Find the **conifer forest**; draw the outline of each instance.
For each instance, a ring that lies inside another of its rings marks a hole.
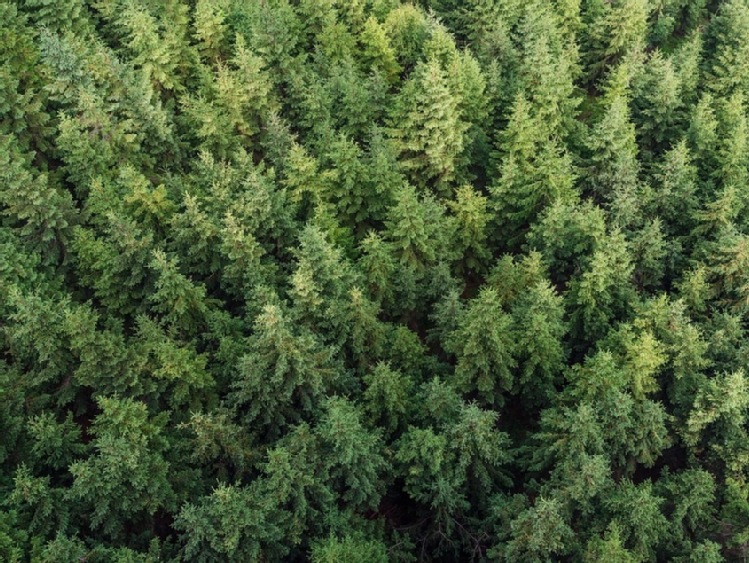
[[[507,562],[714,563],[749,559],[749,0],[0,0],[0,561],[11,563],[304,562],[321,563]]]

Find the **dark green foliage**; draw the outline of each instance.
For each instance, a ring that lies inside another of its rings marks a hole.
[[[626,563],[744,561],[749,553],[749,324],[749,2],[745,0],[195,0],[0,0],[0,562],[361,562],[468,561]]]

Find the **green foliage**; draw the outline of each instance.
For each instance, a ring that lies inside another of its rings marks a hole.
[[[336,563],[340,562],[355,563],[387,563],[388,559],[386,546],[381,542],[374,540],[364,540],[353,537],[347,536],[341,539],[333,537],[315,544],[312,549],[311,560],[316,563]]]
[[[84,461],[78,461],[70,465],[70,472],[74,479],[68,495],[70,499],[80,501],[91,508],[90,523],[93,529],[102,528],[106,535],[115,537],[122,536],[122,524],[129,520],[142,523],[160,509],[173,509],[175,500],[173,487],[170,481],[170,466],[164,455],[168,444],[161,432],[168,412],[150,420],[145,404],[130,399],[102,398],[97,402],[101,412],[92,423],[93,440],[92,445],[96,453]]]
[[[516,237],[520,231],[535,220],[537,215],[547,206],[556,202],[571,202],[576,200],[575,180],[570,157],[554,139],[554,134],[547,123],[549,118],[543,114],[533,115],[532,106],[521,94],[514,104],[507,128],[502,134],[499,145],[502,155],[499,167],[498,182],[490,188],[497,217],[503,217],[501,228],[506,239]],[[511,231],[506,223],[513,225]]]
[[[511,539],[503,548],[496,550],[497,554],[502,560],[511,561],[537,562],[547,560],[553,555],[560,556],[565,554],[568,550],[567,546],[573,534],[571,528],[565,523],[561,513],[562,506],[558,501],[539,497],[535,505],[520,513],[516,519],[511,522]]]
[[[0,560],[4,562],[309,561],[618,561],[741,562],[749,551],[747,316],[749,309],[749,125],[749,3],[745,0],[418,0],[195,0],[0,1]]]
[[[412,76],[402,89],[392,120],[394,124],[393,133],[400,156],[400,162],[416,185],[433,187],[439,193],[449,193],[451,184],[459,173],[458,164],[465,145],[464,135],[468,125],[459,116],[460,96],[450,90],[446,74],[437,58],[431,58],[426,62],[419,63],[414,70]]]
[[[747,82],[748,78],[745,53],[749,45],[747,41],[746,31],[749,27],[749,9],[743,1],[729,1],[722,5],[716,16],[711,22],[708,39],[711,44],[708,48],[713,52],[708,67],[710,89],[718,95],[727,97],[735,93],[747,94]]]
[[[254,321],[254,333],[248,343],[248,350],[239,360],[237,367],[237,377],[233,384],[232,402],[247,422],[255,422],[257,429],[270,428],[273,433],[302,418],[303,413],[312,411],[316,408],[324,393],[335,382],[336,370],[331,363],[331,351],[321,345],[309,331],[295,331],[288,317],[278,305],[267,305]]]
[[[489,288],[482,290],[478,297],[472,300],[464,312],[458,317],[456,330],[447,336],[445,347],[457,356],[455,372],[456,383],[465,391],[477,391],[487,404],[503,404],[502,392],[510,391],[513,387],[512,369],[516,366],[514,337],[511,332],[511,318],[502,311],[502,304],[496,291]]]
[[[601,0],[593,0],[585,3],[584,18],[585,28],[583,54],[589,74],[594,77],[631,54],[635,54],[645,46],[648,19],[652,5],[645,0],[618,0],[614,2],[605,2]]]

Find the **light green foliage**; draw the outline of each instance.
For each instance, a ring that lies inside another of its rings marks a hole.
[[[749,8],[743,1],[730,1],[722,4],[716,17],[712,20],[708,36],[713,52],[709,65],[710,88],[716,95],[727,96],[736,93],[747,95],[749,83],[749,72],[746,55],[749,45],[746,32],[749,27]]]
[[[441,528],[451,535],[455,533],[459,536],[466,533],[466,517],[469,510],[481,511],[488,493],[492,490],[493,484],[506,482],[500,467],[510,460],[506,450],[507,435],[495,431],[496,413],[482,410],[474,405],[461,405],[459,398],[454,420],[444,425],[442,431],[412,427],[397,442],[395,460],[405,476],[405,493],[423,506],[430,507]],[[438,533],[435,538],[428,538],[438,552],[445,553],[452,546]]]
[[[284,537],[282,528],[276,523],[271,523],[268,516],[273,516],[271,506],[253,490],[224,485],[218,487],[198,506],[186,505],[181,512],[176,526],[186,532],[189,538],[186,547],[186,556],[201,560],[227,558],[231,560],[257,560],[263,556],[281,557],[288,553],[288,548],[279,546]],[[284,501],[288,496],[288,492],[284,491]],[[267,549],[269,544],[275,547]]]
[[[574,81],[579,74],[578,61],[578,50],[573,38],[564,36],[564,24],[559,14],[551,4],[540,2],[530,2],[526,7],[518,31],[521,37],[522,61],[519,69],[520,95],[527,97],[542,123],[553,135],[563,135],[570,126],[569,120],[575,113],[579,102],[574,87]],[[575,17],[576,8],[569,6],[570,16]]]
[[[380,476],[387,468],[387,464],[381,453],[382,445],[380,437],[362,424],[360,410],[344,398],[334,397],[327,400],[324,406],[325,413],[315,429],[328,470],[328,479],[332,488],[338,492],[337,496],[350,506],[373,509],[378,505],[383,492],[383,481]]]
[[[419,63],[413,72],[413,76],[404,86],[393,118],[393,136],[400,154],[400,163],[417,185],[433,187],[439,193],[449,193],[451,183],[455,180],[458,169],[459,159],[465,147],[464,134],[468,126],[461,118],[459,108],[461,94],[450,92],[446,74],[437,58],[433,57],[427,61]]]
[[[489,215],[487,208],[487,198],[478,193],[469,186],[463,186],[456,191],[456,200],[447,203],[456,218],[456,234],[457,242],[463,256],[463,262],[467,268],[479,271],[489,255],[486,244]]]
[[[634,125],[631,121],[628,94],[629,71],[626,64],[622,63],[612,74],[611,82],[603,99],[603,113],[600,121],[594,126],[587,143],[592,155],[590,165],[589,179],[593,190],[605,201],[612,202],[614,206],[620,205],[637,191],[640,171]],[[625,213],[622,218],[626,223],[631,219],[631,213]]]
[[[572,537],[572,529],[565,523],[561,513],[561,504],[556,500],[539,497],[534,506],[522,512],[511,524],[511,539],[503,548],[496,550],[503,561],[541,562],[553,556],[562,556],[569,550],[567,546]]]
[[[676,132],[681,128],[683,96],[681,79],[671,57],[667,58],[659,51],[655,51],[640,71],[633,84],[634,91],[632,104],[639,119],[637,127],[641,145],[646,153],[659,150],[673,142]]]
[[[301,234],[296,267],[290,277],[290,293],[295,307],[295,311],[303,321],[307,322],[311,327],[326,326],[330,332],[326,335],[328,339],[335,339],[340,333],[342,318],[342,302],[347,299],[346,295],[356,280],[356,272],[352,270],[349,263],[343,258],[341,249],[327,240],[324,233],[316,227],[310,225]]]
[[[621,533],[620,528],[617,522],[613,521],[609,526],[603,537],[595,537],[588,542],[585,554],[585,559],[586,563],[592,563],[598,561],[610,561],[613,563],[636,563],[639,559],[622,545]]]
[[[411,4],[402,4],[392,9],[388,12],[383,24],[386,33],[390,39],[396,54],[402,67],[413,68],[423,49],[423,45],[429,34],[427,19],[424,13]]]
[[[389,561],[386,547],[383,543],[373,540],[362,540],[355,537],[347,536],[341,539],[333,537],[320,541],[313,546],[311,560],[315,563],[336,563],[344,561],[351,563],[385,563]]]
[[[632,271],[632,265],[626,242],[620,232],[615,231],[607,236],[593,253],[590,262],[583,272],[571,283],[570,296],[573,309],[571,318],[573,333],[590,342],[594,341],[604,336],[608,328],[610,319],[615,315],[621,317],[626,312],[632,291],[630,279]]]
[[[0,18],[4,40],[0,49],[0,60],[4,61],[0,69],[0,135],[15,134],[24,150],[31,141],[43,149],[46,145],[45,137],[49,132],[49,116],[45,111],[46,94],[44,90],[43,77],[35,70],[39,57],[39,50],[35,44],[35,34],[32,28],[26,24],[26,18],[13,3],[3,3],[0,7]]]
[[[363,46],[361,55],[363,64],[368,68],[375,69],[383,73],[389,82],[395,82],[401,70],[396,58],[396,53],[385,30],[384,26],[373,17],[369,17],[366,21],[360,36],[360,40]]]
[[[694,224],[694,216],[697,206],[697,168],[694,163],[694,158],[686,142],[682,141],[675,145],[664,154],[661,162],[655,166],[655,188],[653,192],[653,205],[655,213],[664,220],[664,226],[671,229],[676,236],[684,236],[690,231]]]
[[[653,494],[650,484],[636,485],[627,481],[623,481],[607,503],[607,507],[611,514],[621,525],[622,538],[626,545],[630,545],[633,552],[638,558],[651,559],[660,541],[664,539],[667,532],[667,521],[660,511],[660,505],[663,499]]]
[[[377,426],[384,428],[388,433],[404,427],[412,408],[411,400],[413,396],[414,388],[412,376],[405,375],[391,368],[388,363],[380,362],[364,378],[366,389],[364,393],[364,408],[372,422],[380,422]]]
[[[194,19],[194,34],[200,43],[200,48],[204,57],[210,60],[214,60],[221,54],[226,40],[225,7],[219,2],[212,2],[208,0],[200,0],[195,4]]]
[[[230,61],[218,65],[212,78],[208,82],[200,97],[189,96],[183,99],[183,106],[190,123],[195,129],[195,133],[203,142],[205,148],[213,150],[220,156],[227,156],[240,147],[252,146],[251,141],[259,131],[263,119],[275,106],[270,87],[270,82],[262,69],[262,60],[246,47],[243,39],[239,35],[235,54]]]
[[[693,447],[706,440],[719,459],[726,465],[726,470],[730,473],[737,474],[747,465],[746,446],[746,432],[743,426],[749,404],[746,399],[745,391],[747,383],[742,370],[732,373],[722,374],[708,381],[696,396],[693,408],[682,432],[686,443]],[[713,439],[704,431],[711,427]]]
[[[47,174],[32,175],[27,168],[27,160],[20,155],[12,144],[11,137],[0,138],[0,166],[3,172],[0,180],[4,186],[0,189],[0,209],[3,215],[11,221],[10,225],[17,227],[18,234],[28,241],[30,248],[43,254],[45,261],[60,261],[64,259],[65,248],[76,213],[75,208],[69,193],[51,184]]]
[[[724,139],[719,143],[717,152],[718,168],[716,172],[717,179],[726,186],[738,186],[747,181],[747,161],[744,155],[745,148],[749,142],[745,112],[745,99],[743,94],[737,93],[726,100],[719,115],[719,135]]]
[[[592,257],[593,253],[605,236],[606,227],[605,216],[602,209],[588,202],[574,204],[557,201],[548,208],[541,220],[534,224],[528,238],[529,245],[540,252],[548,266],[553,279],[565,283],[582,268]]]
[[[539,400],[550,398],[554,391],[554,384],[564,364],[565,352],[562,341],[567,329],[564,319],[563,300],[545,280],[529,287],[519,295],[513,307],[512,312],[518,346],[518,358],[521,369],[519,382],[527,395]]]
[[[619,0],[612,2],[601,0],[590,0],[584,13],[585,28],[583,52],[589,74],[595,77],[612,65],[632,54],[636,53],[645,46],[648,18],[651,8],[650,3],[645,0]]]
[[[395,202],[389,211],[386,227],[386,233],[394,246],[396,255],[401,262],[420,268],[430,265],[438,260],[451,258],[447,247],[452,227],[445,216],[445,207],[429,193],[420,198],[414,186],[406,185],[395,194]]]

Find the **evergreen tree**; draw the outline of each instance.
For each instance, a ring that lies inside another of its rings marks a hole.
[[[237,378],[233,385],[231,401],[241,418],[249,422],[255,422],[258,428],[276,435],[287,426],[307,417],[317,409],[326,391],[334,386],[337,375],[335,366],[331,362],[331,351],[319,344],[313,335],[305,331],[298,335],[293,331],[288,318],[279,306],[268,304],[254,322],[254,333],[248,345],[248,352],[239,359]]]
[[[575,178],[570,157],[554,139],[543,115],[534,115],[531,107],[522,95],[515,102],[507,129],[503,133],[499,145],[502,157],[499,167],[499,181],[490,187],[490,192],[494,201],[497,216],[502,218],[504,238],[513,241],[522,227],[532,223],[545,206],[557,201],[564,202],[574,201],[576,193],[574,187]]]
[[[710,88],[716,95],[727,97],[733,94],[746,95],[748,74],[744,54],[749,46],[746,39],[746,31],[749,27],[749,8],[743,1],[730,1],[721,5],[716,15],[712,20],[709,31],[707,35],[709,43],[707,49],[710,54],[707,68],[710,79],[708,83]]]
[[[144,523],[143,518],[152,518],[158,509],[174,507],[175,495],[170,479],[170,466],[164,457],[168,445],[162,433],[168,414],[163,413],[150,421],[145,404],[130,399],[102,398],[98,401],[101,412],[93,422],[92,429],[94,435],[93,446],[97,453],[86,460],[73,463],[69,468],[74,480],[69,492],[69,499],[80,500],[90,507],[90,525],[93,529],[102,528],[107,535],[117,537],[122,535],[123,527],[128,521]]]
[[[401,164],[417,185],[432,187],[440,194],[448,194],[458,171],[458,163],[465,146],[464,135],[467,127],[460,117],[459,107],[460,99],[450,91],[445,73],[436,57],[417,65],[412,76],[404,86],[392,117],[394,138],[399,152]]]
[[[593,128],[587,144],[591,152],[589,177],[591,182],[591,187],[599,197],[618,206],[636,193],[638,188],[640,168],[635,135],[635,128],[630,119],[630,113],[628,91],[629,71],[626,64],[621,64],[612,76],[608,91],[605,97],[602,118]],[[623,218],[626,222],[630,217],[626,214]]]
[[[448,336],[444,346],[457,356],[457,362],[455,372],[456,384],[466,392],[477,391],[484,402],[490,405],[503,402],[502,393],[512,390],[514,384],[512,370],[516,366],[514,336],[511,331],[511,319],[502,309],[502,304],[495,290],[486,287],[470,304],[459,318],[456,330]]]
[[[0,0],[0,558],[1,562],[301,561],[675,561],[742,561],[749,552],[749,458],[746,313],[749,302],[747,82],[748,0],[465,0],[262,0],[96,0]]]

